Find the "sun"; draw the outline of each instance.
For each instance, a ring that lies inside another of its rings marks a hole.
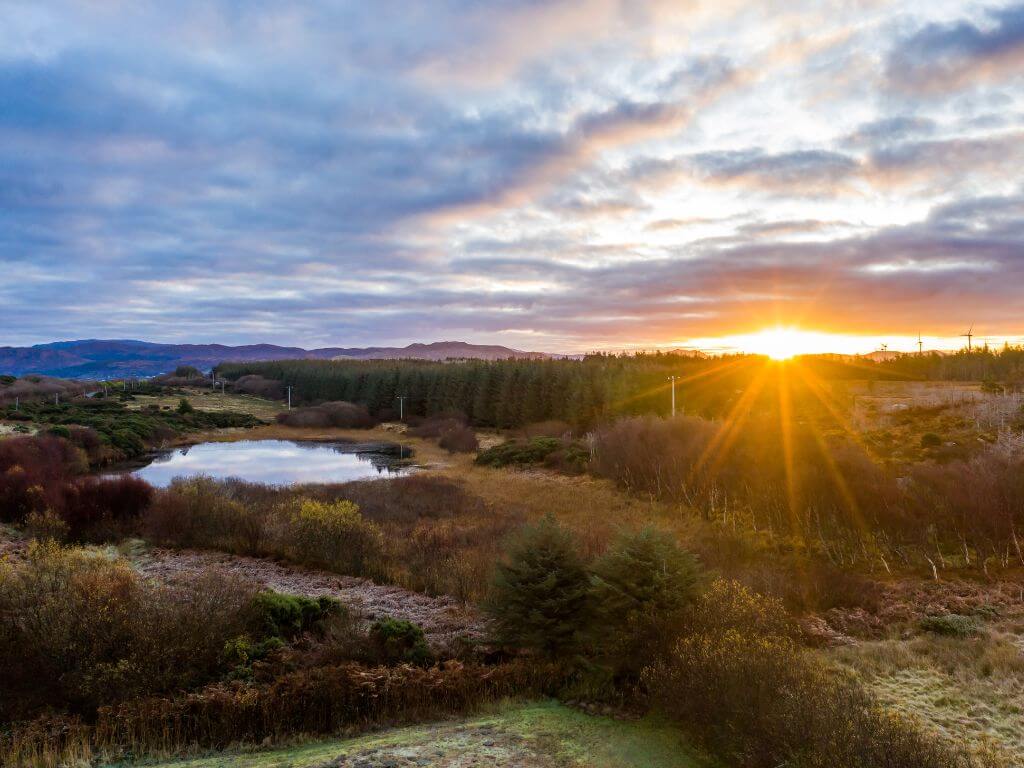
[[[783,361],[799,355],[812,353],[820,344],[819,334],[786,327],[773,327],[747,336],[742,343],[742,348],[749,353],[765,355],[774,360]]]

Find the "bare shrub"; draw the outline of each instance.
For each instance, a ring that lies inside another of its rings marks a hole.
[[[31,511],[41,512],[46,509],[60,510],[63,503],[63,485],[68,479],[85,470],[86,466],[82,455],[67,441],[48,435],[0,440],[0,522],[21,522]]]
[[[741,430],[732,425],[689,417],[667,420],[650,417],[625,419],[594,433],[592,471],[633,491],[687,504],[703,512],[706,517],[739,509],[750,516],[756,527],[782,537],[790,537],[806,546],[856,533],[867,526],[894,532],[916,532],[918,527],[907,514],[896,479],[849,440],[836,436],[827,442],[806,425],[794,425],[787,433],[785,446],[776,422],[762,423],[753,418]]]
[[[321,428],[333,427],[338,428],[363,429],[373,427],[376,423],[365,406],[348,402],[338,401],[325,403],[320,405],[294,409],[280,413],[277,417],[278,422],[288,427]]]
[[[333,487],[333,495],[356,503],[364,517],[378,523],[395,522],[413,522],[420,518],[434,519],[457,516],[481,515],[484,510],[483,500],[467,491],[462,483],[451,478],[420,473],[415,473],[390,479],[386,482],[372,481],[356,481]],[[316,489],[308,489],[315,496]]]
[[[55,395],[59,395],[63,399],[68,399],[96,389],[98,385],[94,382],[68,380],[45,376],[35,375],[27,375],[4,386],[0,386],[0,403],[12,403],[17,399],[23,402],[31,400],[47,399],[52,401]]]
[[[228,496],[223,485],[208,477],[196,477],[187,479],[175,479],[168,488],[157,493],[144,518],[143,529],[147,539],[165,546],[214,548],[241,554],[264,555],[270,552],[269,532],[270,516],[267,510],[259,507],[250,508]]]
[[[464,415],[458,414],[442,414],[422,419],[417,419],[407,430],[409,435],[429,439],[437,439],[450,431],[466,427],[467,421]]]
[[[148,483],[129,474],[113,478],[85,477],[65,486],[62,513],[70,537],[77,540],[92,539],[118,538],[131,531],[152,499],[154,489]]]
[[[253,395],[272,400],[283,400],[286,394],[284,382],[266,378],[259,375],[251,374],[242,376],[233,383],[233,388],[236,392]]]
[[[479,442],[475,432],[471,427],[465,426],[461,426],[450,429],[442,434],[437,445],[451,453],[471,453],[476,451],[479,447]]]

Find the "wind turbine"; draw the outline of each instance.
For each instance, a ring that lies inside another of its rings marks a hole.
[[[972,340],[974,335],[973,332],[973,324],[967,332],[960,336],[968,338],[968,350],[969,352],[973,351]]]

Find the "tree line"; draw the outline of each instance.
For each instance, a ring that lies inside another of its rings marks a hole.
[[[438,362],[418,361],[328,361],[302,360],[221,364],[216,373],[234,382],[243,376],[257,375],[293,387],[293,404],[340,400],[365,404],[374,415],[383,418],[398,415],[400,396],[405,417],[424,417],[452,413],[462,414],[475,426],[509,428],[542,421],[559,420],[575,425],[589,425],[620,415],[669,412],[668,375],[698,378],[714,365],[741,368],[751,361],[739,358],[725,362],[667,354],[634,356],[593,355],[581,360],[523,360]],[[692,407],[712,415],[721,411],[729,399],[726,390],[708,391],[692,401]],[[685,384],[680,383],[680,402]]]
[[[511,428],[552,419],[583,427],[624,416],[669,414],[671,404],[669,376],[675,376],[678,410],[709,418],[726,416],[744,393],[756,388],[766,368],[775,365],[762,356],[748,355],[705,357],[671,353],[647,353],[632,355],[593,354],[581,359],[567,359],[434,362],[411,360],[350,361],[293,360],[220,364],[217,374],[233,382],[244,376],[257,376],[293,387],[293,403],[300,404],[342,400],[363,404],[378,418],[396,418],[401,396],[404,415],[418,418],[458,412],[478,427]],[[798,361],[801,369],[819,381],[836,382],[859,380],[951,380],[996,381],[1011,386],[1024,386],[1024,347],[1007,346],[997,351],[984,349],[947,355],[905,355],[886,361],[830,356],[807,356]],[[767,386],[757,408],[772,410],[778,397]],[[797,388],[805,377],[790,376]]]

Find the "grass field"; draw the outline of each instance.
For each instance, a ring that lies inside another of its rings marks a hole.
[[[1011,621],[985,627],[975,636],[963,638],[922,635],[859,643],[853,646],[835,649],[833,657],[856,670],[885,704],[914,714],[929,727],[954,740],[965,740],[976,748],[995,745],[1016,765],[1024,765],[1024,729],[1020,726],[1024,715],[1024,637],[1019,624]]]
[[[219,412],[246,413],[265,421],[273,421],[283,407],[280,403],[249,395],[215,392],[190,388],[184,396],[195,409],[204,411]],[[183,395],[136,395],[134,400],[127,401],[126,405],[129,409],[140,410],[149,405],[173,408],[177,407]]]
[[[677,730],[651,720],[627,721],[591,716],[552,702],[528,705],[506,705],[489,714],[471,719],[403,728],[348,739],[314,743],[262,752],[226,753],[210,757],[146,764],[158,768],[310,768],[327,764],[371,768],[418,766],[425,768],[450,768],[466,766],[491,766],[498,768],[692,768],[712,765],[700,757],[683,741]]]

